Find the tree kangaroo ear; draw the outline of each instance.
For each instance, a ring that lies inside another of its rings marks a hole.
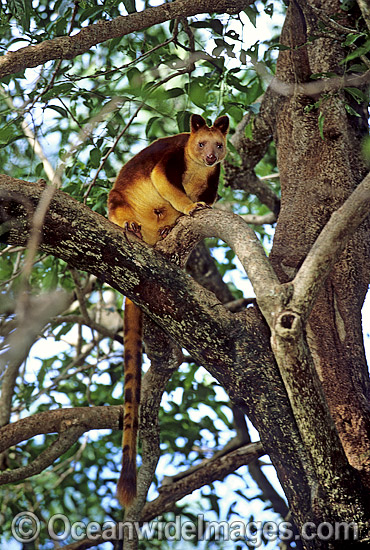
[[[216,121],[214,123],[213,127],[218,129],[223,135],[226,135],[228,131],[229,127],[229,120],[228,116],[224,115],[216,119]]]
[[[202,128],[202,127],[206,126],[206,122],[204,118],[200,115],[194,114],[193,113],[190,120],[191,132],[195,132]]]

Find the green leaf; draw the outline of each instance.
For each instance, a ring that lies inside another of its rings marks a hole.
[[[8,0],[7,5],[10,12],[14,17],[22,26],[25,31],[29,33],[30,27],[30,17],[32,8],[32,4],[31,0]]]
[[[214,39],[216,46],[212,52],[212,55],[216,57],[220,56],[223,51],[225,50],[228,56],[232,58],[236,57],[233,51],[234,47],[234,46],[222,39]]]
[[[349,61],[357,58],[367,54],[370,50],[370,39],[368,39],[363,45],[353,51],[343,60],[339,63],[343,64]]]
[[[191,112],[187,111],[180,111],[176,114],[176,118],[179,130],[180,133],[189,131],[190,127],[190,122]]]
[[[100,164],[102,154],[101,153],[100,149],[96,148],[95,148],[90,151],[90,164],[92,168],[98,168]]]
[[[39,163],[38,163],[34,171],[35,176],[40,177],[43,173],[43,163],[41,162]]]
[[[216,34],[223,35],[223,26],[220,20],[216,19],[210,19],[206,21],[196,21],[191,23],[191,27],[196,28],[209,28],[213,30]]]
[[[348,12],[349,10],[353,9],[356,3],[355,0],[341,0],[341,9]]]
[[[79,22],[81,23],[89,19],[94,19],[101,15],[104,11],[104,8],[100,6],[95,6],[84,9],[80,17]]]
[[[275,50],[275,49],[280,51],[289,50],[291,49],[291,47],[283,44],[281,43],[276,43],[274,44],[267,49],[270,50]]]
[[[353,116],[360,117],[360,114],[355,111],[350,105],[346,104],[345,103],[345,108],[348,113]]]
[[[184,94],[185,92],[186,91],[182,88],[180,88],[176,87],[169,90],[166,90],[165,94],[167,98],[174,98]]]
[[[160,120],[160,117],[156,116],[151,118],[150,118],[146,126],[145,132],[147,137],[150,137],[151,135],[151,130],[154,124],[159,120]]]
[[[123,0],[123,3],[129,15],[130,14],[137,12],[135,0]]]
[[[272,16],[274,11],[274,7],[273,3],[271,3],[267,5],[264,10],[266,14],[270,16],[271,18]]]
[[[351,45],[360,37],[366,36],[365,33],[350,33],[346,36],[346,40],[342,43],[343,46],[347,46]]]
[[[362,154],[368,166],[369,164],[370,166],[370,137],[368,136],[362,140],[361,147]]]
[[[258,13],[255,7],[249,6],[247,6],[244,10],[244,11],[248,17],[253,26],[256,28],[256,18],[258,14]]]
[[[68,95],[74,88],[74,84],[70,83],[62,83],[64,84],[57,85],[55,86],[44,94],[43,99],[45,101],[47,101],[52,98]]]
[[[332,72],[322,72],[320,73],[314,73],[310,75],[310,79],[315,80],[316,80],[324,78],[334,78],[338,76],[336,73]]]
[[[138,68],[134,67],[130,69],[126,73],[131,87],[135,89],[140,88],[141,88],[143,81],[143,77],[142,73]]]
[[[202,84],[198,81],[192,81],[190,85],[189,92],[189,96],[192,102],[199,107],[202,108],[206,105],[206,97],[207,91],[206,86]]]
[[[365,73],[368,69],[365,63],[359,62],[357,63],[355,63],[351,64],[351,71],[353,72]]]
[[[2,258],[1,262],[0,263],[0,280],[5,281],[12,276],[13,272],[13,263],[7,258]]]
[[[211,27],[217,34],[222,35],[223,33],[223,26],[220,20],[218,19],[214,19],[210,20],[210,25]]]
[[[324,140],[325,140],[323,132],[323,128],[325,119],[325,115],[320,111],[318,118],[318,124],[320,135],[323,141]]]
[[[369,99],[367,95],[364,92],[357,88],[353,87],[345,87],[344,90],[348,93],[360,104],[364,102],[367,103]]]
[[[63,108],[59,106],[53,105],[47,105],[45,109],[51,109],[57,112],[64,118],[68,118],[68,112]]]
[[[256,41],[247,51],[247,53],[255,63],[256,61],[257,63],[258,59],[259,41]]]
[[[14,135],[14,128],[10,126],[7,126],[3,128],[0,128],[0,144],[5,144],[9,143],[11,139]]]

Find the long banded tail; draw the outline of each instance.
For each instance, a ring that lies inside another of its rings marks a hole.
[[[138,421],[138,412],[140,401],[142,350],[142,314],[140,309],[126,297],[125,301],[124,320],[124,403],[123,450],[122,467],[120,476],[117,487],[117,496],[120,503],[124,506],[129,505],[136,496],[136,456]]]

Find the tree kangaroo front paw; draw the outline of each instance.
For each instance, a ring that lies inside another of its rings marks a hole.
[[[210,208],[212,207],[204,202],[196,202],[198,203],[194,203],[189,207],[187,208],[185,213],[190,216],[193,216],[196,211],[208,208]]]
[[[141,225],[138,224],[134,221],[130,221],[132,222],[126,222],[124,226],[125,231],[128,232],[135,234],[136,236],[142,240],[143,240],[142,234],[141,231]]]
[[[173,225],[168,225],[159,229],[158,232],[159,235],[161,240],[163,240],[171,231],[173,227]]]

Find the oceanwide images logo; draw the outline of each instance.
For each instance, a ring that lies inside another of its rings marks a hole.
[[[109,521],[103,523],[82,521],[72,522],[63,514],[56,514],[50,517],[47,523],[41,523],[38,517],[32,512],[20,512],[12,521],[12,535],[18,542],[23,543],[35,541],[40,535],[54,541],[79,541],[86,539],[97,542],[110,541],[121,539],[130,540],[196,541],[229,541],[233,542],[242,541],[253,544],[255,548],[261,547],[264,542],[296,540],[300,538],[307,541],[317,538],[322,541],[353,541],[358,540],[358,528],[356,523],[337,522],[333,524],[324,522],[317,525],[311,522],[305,523],[300,534],[295,533],[292,523],[284,521],[280,522],[267,521],[269,522],[253,521],[248,523],[241,521],[206,521],[203,514],[197,515],[197,521],[187,521],[181,516],[175,516],[174,521],[164,521],[161,516],[149,523],[129,522],[128,521],[116,523]]]

